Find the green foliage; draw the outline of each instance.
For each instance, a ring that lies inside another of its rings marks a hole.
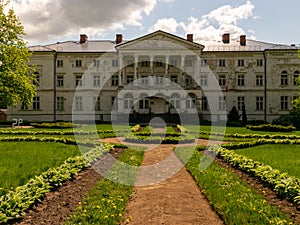
[[[239,120],[241,116],[235,106],[233,106],[231,110],[229,112],[228,117],[228,121],[237,121]]]
[[[282,197],[288,200],[297,204],[300,204],[300,179],[296,178],[271,167],[272,166],[262,164],[262,163],[253,160],[241,155],[237,154],[233,151],[223,148],[216,146],[211,146],[209,149],[212,153],[216,155],[226,162],[230,163],[233,166],[258,178],[263,182],[273,189]]]
[[[279,132],[286,132],[295,131],[296,129],[295,127],[291,126],[285,126],[269,124],[263,124],[261,125],[255,126],[247,125],[246,128],[251,130],[258,131],[262,131]]]
[[[7,7],[5,0],[1,0],[0,3],[0,74],[0,105],[5,106],[15,105],[19,103],[26,105],[31,105],[36,89],[34,84],[36,81],[33,68],[26,64],[29,60],[30,54],[26,45],[22,38],[25,34],[24,29],[19,20],[12,9],[9,9],[7,13],[5,7]]]
[[[16,186],[24,185],[28,180],[36,175],[38,175],[49,168],[56,167],[62,164],[68,157],[72,157],[81,153],[76,146],[66,146],[65,144],[55,143],[29,142],[0,142],[0,163],[1,167],[0,174],[1,179],[0,180],[0,196],[9,190],[18,187]]]
[[[71,122],[57,122],[53,123],[31,123],[32,126],[36,128],[45,128],[58,129],[75,128],[81,127],[82,126],[78,124],[74,124]]]
[[[300,109],[298,108],[299,109],[294,109],[289,112],[290,113],[286,115],[282,115],[272,121],[273,124],[285,126],[293,125],[294,126],[298,129],[300,129]]]
[[[87,224],[85,225],[94,224],[120,224],[125,212],[126,206],[132,192],[132,186],[125,185],[106,179],[102,179],[95,188],[93,188],[83,200],[82,202],[79,202],[75,212],[64,224],[66,225],[81,224]],[[122,155],[119,160],[127,164],[133,165],[137,168],[141,165],[143,158],[143,151],[136,151],[132,149],[127,149]],[[121,165],[114,165],[112,171],[108,172],[112,175],[118,175],[122,173],[124,174],[124,168],[118,166]],[[135,180],[137,170],[133,173],[135,174],[128,175],[134,182]]]
[[[136,125],[130,128],[130,131],[133,132],[138,132],[141,128],[139,124]]]
[[[234,151],[238,154],[243,155],[252,159],[271,166],[275,169],[278,169],[283,172],[287,172],[290,175],[300,178],[300,145],[274,144],[265,144],[267,145],[262,145],[244,149]]]
[[[203,161],[204,153],[195,151],[193,155],[186,166],[189,171],[195,179],[203,193],[209,201],[212,206],[221,217],[225,225],[242,224],[253,224],[257,225],[274,224],[293,224],[284,213],[282,213],[275,207],[268,204],[266,200],[247,184],[240,180],[240,178],[229,170],[218,165],[218,163],[214,162],[205,170],[199,170],[199,163]],[[185,158],[185,155],[188,150],[187,148],[178,148],[174,151],[180,159]]]

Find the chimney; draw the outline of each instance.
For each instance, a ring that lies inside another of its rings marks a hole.
[[[80,37],[80,44],[86,43],[88,40],[88,36],[85,34],[81,34]]]
[[[123,37],[122,34],[116,34],[116,42],[115,40],[116,44],[122,43],[121,42],[123,41]]]
[[[187,34],[187,40],[191,42],[193,42],[193,34]]]
[[[246,35],[241,35],[240,38],[240,45],[242,46],[246,46]]]
[[[222,42],[225,44],[229,44],[230,42],[230,34],[228,33],[226,33],[222,35]]]

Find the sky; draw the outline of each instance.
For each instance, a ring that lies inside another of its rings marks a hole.
[[[230,33],[232,38],[236,38],[245,33],[248,38],[266,42],[282,44],[300,44],[300,12],[300,0],[294,0],[211,0],[11,0],[10,6],[14,9],[25,29],[26,34],[25,39],[29,45],[45,44],[71,40],[79,40],[79,34],[87,34],[90,40],[114,40],[117,33],[122,34],[125,40],[131,40],[157,30],[162,30],[183,37],[190,33],[194,34],[194,40],[200,43],[206,41],[220,41],[223,33]]]

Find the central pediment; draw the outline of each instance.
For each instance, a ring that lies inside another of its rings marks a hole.
[[[155,32],[141,37],[130,41],[124,42],[116,46],[117,51],[138,51],[142,50],[149,51],[158,51],[162,50],[171,51],[185,51],[183,50],[201,51],[204,47],[204,46],[194,42],[192,42],[177,36],[159,30]]]

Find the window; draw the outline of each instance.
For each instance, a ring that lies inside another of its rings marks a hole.
[[[115,60],[112,60],[112,67],[118,67],[119,65],[119,61],[117,59],[113,59]]]
[[[22,110],[28,110],[28,106],[23,103],[22,102],[21,109]]]
[[[206,67],[207,65],[207,59],[201,59],[200,66],[202,67]]]
[[[263,107],[264,101],[264,97],[260,96],[257,96],[256,99],[256,110],[262,110],[265,108]]]
[[[288,110],[288,96],[281,96],[280,99],[280,109],[283,110]]]
[[[94,67],[100,67],[100,60],[94,60]]]
[[[226,106],[226,101],[224,100],[226,100],[225,96],[219,96],[219,105],[218,109],[221,110],[225,110]]]
[[[180,98],[179,94],[175,94],[177,93],[171,95],[171,99],[170,104],[171,102],[171,108],[175,108],[179,109],[180,107]]]
[[[225,67],[226,65],[226,60],[224,59],[220,59],[219,62],[219,67]]]
[[[187,59],[187,61],[186,59],[184,63],[185,67],[192,67],[192,60],[190,59]]]
[[[93,101],[93,103],[94,107],[93,107],[95,111],[100,111],[100,97],[98,96],[94,96]]]
[[[100,85],[100,75],[94,75],[93,78],[93,86],[95,87],[99,87]]]
[[[201,75],[200,78],[200,85],[203,86],[207,86],[208,84],[208,79],[207,75]]]
[[[256,86],[263,86],[263,82],[264,84],[263,79],[263,75],[256,75]]]
[[[56,110],[59,111],[63,111],[64,109],[64,97],[57,97],[56,102]]]
[[[149,61],[142,61],[141,66],[144,67],[149,67],[150,63],[149,65]]]
[[[82,67],[82,60],[76,60],[75,62],[75,66],[78,67]]]
[[[237,107],[238,105],[238,110],[242,110],[242,107],[245,103],[245,97],[243,96],[238,96]]]
[[[178,83],[178,76],[176,75],[172,75],[171,77],[171,81],[175,83]]]
[[[175,59],[171,59],[170,62],[171,65],[175,67],[177,66],[177,60]]]
[[[163,77],[161,74],[160,76],[156,76],[156,84],[163,84]]]
[[[57,60],[57,67],[63,67],[63,60]]]
[[[219,75],[219,85],[221,86],[225,86],[226,84],[226,76],[224,75]]]
[[[76,87],[78,86],[82,86],[82,75],[76,75],[75,79],[75,83]]]
[[[132,95],[128,93],[128,95],[127,93],[124,97],[124,109],[132,109],[134,104],[133,97]]]
[[[63,87],[64,85],[64,76],[57,76],[57,87]]]
[[[294,74],[294,79],[293,77],[294,81],[293,79],[293,85],[298,85],[298,81],[297,80],[299,76],[299,71],[295,71]]]
[[[118,110],[118,101],[116,97],[111,97],[111,102],[112,110]]]
[[[195,109],[196,107],[196,98],[193,96],[188,96],[186,100],[186,109]]]
[[[245,84],[245,76],[243,75],[238,75],[237,80],[237,85],[240,86],[244,86]]]
[[[207,97],[204,96],[203,95],[201,104],[202,110],[207,111],[208,109],[208,102]]]
[[[243,67],[244,65],[244,60],[242,59],[238,59],[238,67]]]
[[[75,110],[80,111],[83,109],[82,104],[82,96],[76,96],[75,99]]]
[[[193,80],[191,76],[187,75],[185,77],[185,84],[187,87],[191,87],[192,83],[193,85]]]
[[[143,98],[145,99],[141,99],[139,102],[139,108],[142,109],[149,109],[150,108],[149,99]]]
[[[33,110],[40,110],[40,97],[36,96],[38,97],[34,97],[33,100]]]
[[[35,72],[35,79],[36,79],[33,83],[34,85],[39,86],[40,84],[40,76],[38,72]]]
[[[119,84],[119,76],[117,75],[113,75],[111,79],[112,83],[110,84],[113,86],[118,86]]]
[[[129,67],[133,67],[134,65],[134,60],[132,59],[128,59],[127,62],[127,66]]]
[[[155,63],[156,67],[162,67],[163,65],[163,64],[162,60],[157,60]]]
[[[142,76],[141,79],[141,85],[146,86],[148,86],[148,77],[146,76]]]
[[[257,64],[255,64],[259,67],[262,67],[263,65],[263,60],[261,59],[257,59]]]
[[[127,75],[127,84],[129,84],[133,82],[134,80],[134,76],[132,75]]]
[[[287,71],[283,71],[281,74],[281,85],[288,85],[288,75]]]

